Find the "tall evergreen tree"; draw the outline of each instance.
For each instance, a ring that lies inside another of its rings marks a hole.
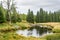
[[[59,9],[56,13],[56,21],[59,22],[60,22],[60,11]]]
[[[21,22],[22,20],[19,13],[18,15],[17,13],[17,22]]]
[[[58,22],[60,22],[60,9],[58,12]]]
[[[54,22],[56,22],[56,13],[55,11],[53,17],[54,15]]]
[[[41,8],[40,8],[40,22],[43,22],[43,15],[44,17],[43,13],[43,9]]]
[[[12,0],[11,10],[12,14],[11,21],[14,23],[18,22],[17,21],[17,14],[15,6],[13,3],[13,2]]]
[[[38,10],[37,13],[35,20],[37,24],[38,23],[40,22],[40,15]]]
[[[28,10],[27,19],[26,17],[27,22],[30,22],[31,21],[30,16],[30,9]]]
[[[28,10],[27,19],[26,17],[27,22],[32,23],[34,23],[34,18],[33,11],[30,11],[30,9]]]
[[[49,21],[47,22],[52,22],[52,12],[50,10],[48,17],[49,17]]]
[[[43,20],[45,21],[42,22],[48,22],[48,13],[49,12],[45,11],[44,12],[43,18],[44,16]]]
[[[15,23],[17,22],[17,13],[15,9],[14,9],[11,19],[12,22]]]
[[[1,2],[0,9],[0,23],[4,23],[5,21],[4,9],[2,5],[2,4]]]
[[[31,18],[31,23],[34,23],[34,18],[33,11],[31,11],[31,16],[30,20]]]
[[[20,16],[22,20],[26,20],[26,14],[22,13],[24,14],[20,14]]]

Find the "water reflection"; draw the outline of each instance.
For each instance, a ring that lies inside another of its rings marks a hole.
[[[48,32],[43,32],[41,35],[39,30],[38,32],[37,29],[30,30],[26,29],[27,30],[18,30],[16,33],[23,36],[28,37],[29,36],[38,37],[43,36],[48,34],[52,34],[52,32],[46,31]]]
[[[38,25],[36,25],[29,28],[30,29],[20,30],[16,31],[17,34],[28,37],[29,36],[39,37],[42,36],[49,34],[52,34],[52,29],[47,27],[43,27]]]

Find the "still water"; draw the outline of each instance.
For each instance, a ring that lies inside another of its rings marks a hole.
[[[42,28],[42,30],[38,30],[35,28],[34,28],[31,30],[27,29],[23,30],[19,30],[15,32],[19,35],[21,35],[26,37],[30,36],[37,37],[46,36],[44,35],[54,34],[50,31],[52,30],[48,30],[44,29],[44,32]]]

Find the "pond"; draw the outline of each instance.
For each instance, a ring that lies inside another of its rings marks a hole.
[[[27,37],[29,36],[38,37],[45,36],[46,35],[53,34],[52,31],[53,30],[45,27],[35,26],[33,27],[28,28],[30,29],[20,30],[16,31],[17,34],[20,35]]]

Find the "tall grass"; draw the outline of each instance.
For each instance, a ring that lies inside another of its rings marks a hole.
[[[45,40],[45,39],[32,37],[26,37],[19,35],[18,35],[14,32],[10,32],[6,33],[0,33],[0,40]]]
[[[7,23],[0,24],[0,40],[60,40],[60,29],[53,29],[54,34],[45,36],[45,38],[40,38],[30,37],[26,37],[16,34],[15,31],[12,30],[17,30],[17,26],[16,28],[15,25],[19,26],[18,30],[19,29],[25,29],[29,27],[30,27],[29,23],[20,22],[22,23],[18,23],[10,25]],[[5,31],[5,32],[1,32],[1,31]],[[10,30],[10,31],[9,32],[9,30]],[[6,32],[6,31],[7,31],[8,32]]]
[[[53,29],[53,33],[60,33],[60,29]]]
[[[6,31],[4,32],[8,31],[20,29],[20,28],[21,27],[17,28],[18,26],[15,27],[13,24],[11,25],[7,23],[2,23],[4,24],[0,24],[0,31]]]
[[[56,33],[51,35],[46,36],[46,40],[60,40],[60,33]]]

